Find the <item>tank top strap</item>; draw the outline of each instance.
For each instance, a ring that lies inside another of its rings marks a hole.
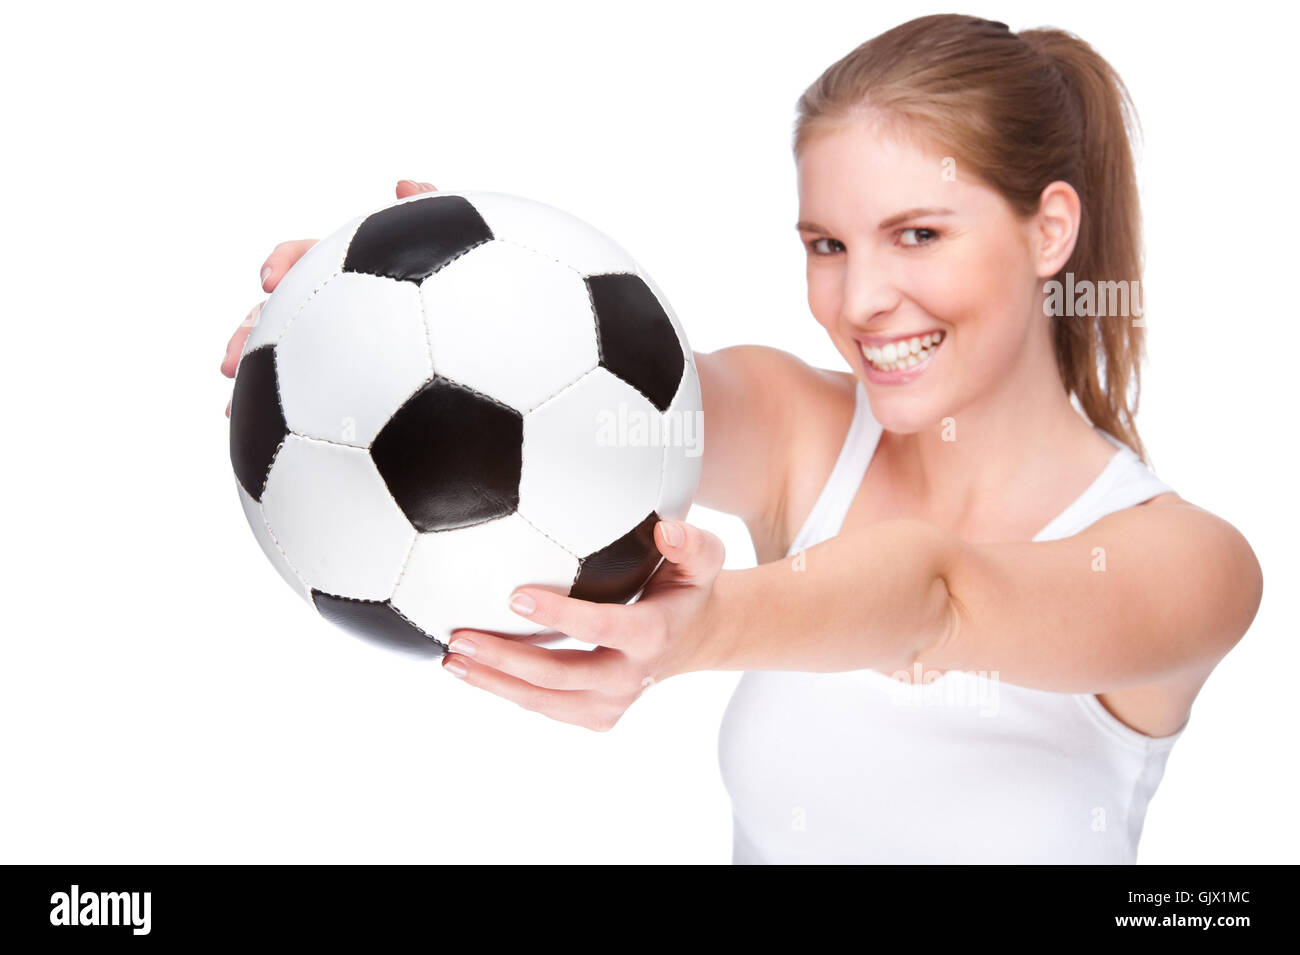
[[[786,556],[791,556],[838,534],[878,446],[883,430],[872,414],[864,385],[858,380],[855,384],[855,406],[852,420],[831,473],[803,524],[791,543]],[[1173,492],[1132,449],[1097,427],[1096,432],[1116,448],[1116,452],[1101,473],[1085,491],[1032,538],[1036,541],[1060,539],[1077,533],[1106,515],[1141,503],[1159,494]]]
[[[880,440],[883,430],[871,413],[864,385],[856,380],[854,414],[833,469],[804,523],[795,537],[787,553],[790,556],[838,534]]]
[[[1173,488],[1161,481],[1147,464],[1129,447],[1099,428],[1094,430],[1118,449],[1103,471],[1084,493],[1033,537],[1034,541],[1053,540],[1071,536],[1078,533],[1106,515],[1140,504],[1159,494],[1173,492]]]

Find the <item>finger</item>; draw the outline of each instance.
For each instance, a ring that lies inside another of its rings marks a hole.
[[[418,182],[406,179],[398,181],[396,189],[396,194],[399,199],[425,192],[434,192],[438,190],[431,184],[426,182]]]
[[[536,588],[520,588],[511,595],[510,607],[513,611],[535,623],[558,631],[585,643],[617,649],[626,649],[635,642],[640,615],[637,605],[628,606],[615,603],[599,603],[571,597]]]
[[[675,578],[679,580],[694,583],[712,581],[721,569],[725,558],[725,546],[720,538],[709,532],[684,522],[660,520],[655,526],[656,545],[667,561],[671,562]]]
[[[445,655],[442,665],[444,669],[471,685],[513,702],[525,709],[542,714],[556,720],[595,730],[610,729],[620,714],[613,702],[591,691],[558,690],[536,686],[489,667],[475,663],[472,659],[453,653]]]
[[[578,690],[598,688],[608,680],[620,660],[616,652],[601,648],[593,650],[549,649],[519,642],[481,631],[461,630],[453,632],[450,649],[455,653],[471,658],[477,663],[494,669],[539,687],[563,690]]]
[[[260,272],[263,290],[267,292],[273,291],[290,267],[318,241],[314,239],[302,239],[279,243],[265,261]]]
[[[221,367],[222,374],[231,378],[235,376],[244,345],[259,317],[264,301],[254,306],[229,339]]]

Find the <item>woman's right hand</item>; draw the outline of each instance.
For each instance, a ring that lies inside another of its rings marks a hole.
[[[314,239],[285,241],[278,244],[263,264],[260,274],[263,292],[271,293],[293,264],[318,241]],[[234,379],[245,342],[266,300],[255,305],[238,327],[228,342],[221,369],[223,375]],[[437,191],[432,184],[401,179],[396,185],[396,197],[400,199],[420,193]],[[229,402],[225,413],[229,417],[230,409]]]

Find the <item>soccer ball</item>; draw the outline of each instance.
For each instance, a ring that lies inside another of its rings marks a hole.
[[[263,306],[242,353],[230,407],[230,454],[244,512],[263,550],[285,580],[329,621],[393,649],[440,656],[458,626],[528,637],[544,630],[509,610],[508,594],[525,583],[595,602],[626,602],[637,596],[662,560],[651,534],[658,519],[684,519],[699,481],[703,434],[699,381],[685,334],[664,294],[627,253],[604,234],[563,211],[525,198],[482,190],[415,195],[356,219],[313,247],[288,272]]]

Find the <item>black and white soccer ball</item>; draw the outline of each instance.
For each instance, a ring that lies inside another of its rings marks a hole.
[[[525,636],[542,630],[507,608],[512,589],[527,584],[598,602],[627,602],[638,594],[662,560],[651,534],[658,519],[684,519],[698,484],[703,446],[701,393],[691,350],[672,307],[653,281],[622,248],[596,229],[563,211],[525,198],[486,191],[423,193],[354,220],[310,249],[287,273],[262,308],[242,353],[230,410],[230,453],[245,514],[265,553],[289,585],[337,625],[397,649],[440,656],[452,630],[461,626]]]

